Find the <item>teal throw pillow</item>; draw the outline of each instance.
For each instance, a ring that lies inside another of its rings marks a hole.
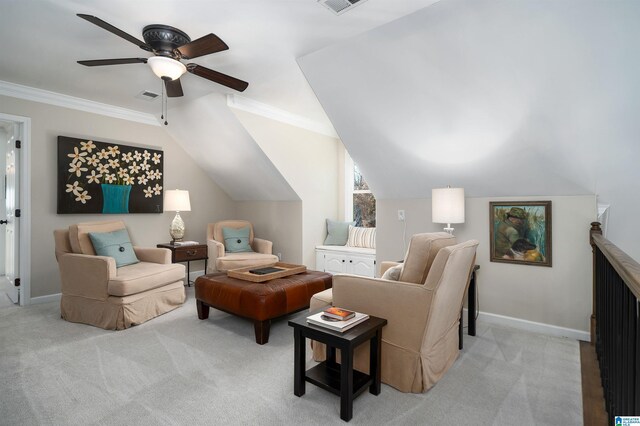
[[[253,251],[249,244],[250,227],[238,228],[232,228],[224,227],[222,228],[224,240],[225,251],[230,253],[249,252],[253,252]]]
[[[121,229],[116,231],[103,233],[88,233],[97,255],[102,256],[106,256],[114,258],[116,263],[117,268],[128,265],[138,263],[139,261],[135,254],[129,235],[126,229]]]
[[[355,226],[355,222],[342,222],[326,219],[327,227],[327,236],[324,242],[324,245],[338,245],[342,246],[346,245],[348,240],[349,230],[349,225]]]

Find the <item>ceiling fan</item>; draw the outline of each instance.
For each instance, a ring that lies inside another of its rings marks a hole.
[[[167,25],[155,24],[144,26],[142,33],[144,42],[94,16],[83,14],[76,14],[81,18],[86,20],[136,45],[145,51],[152,52],[154,56],[147,58],[126,58],[89,60],[77,61],[80,65],[92,66],[117,65],[139,63],[148,63],[155,74],[164,81],[167,97],[177,97],[184,96],[180,78],[187,71],[198,76],[228,87],[241,92],[248,88],[248,83],[230,76],[194,63],[183,64],[180,60],[186,60],[226,50],[230,48],[220,38],[211,33],[192,41],[188,35],[179,29]]]

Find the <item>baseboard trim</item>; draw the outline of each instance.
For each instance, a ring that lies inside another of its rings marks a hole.
[[[478,322],[482,322],[486,323],[506,326],[522,330],[546,335],[550,336],[567,338],[589,342],[590,340],[590,332],[573,329],[542,323],[485,312],[479,312],[478,318]],[[464,309],[465,313],[463,318],[467,318],[467,309]]]
[[[58,294],[52,294],[43,296],[33,297],[30,300],[30,304],[39,304],[53,302],[59,302],[61,299],[61,293],[56,293]]]

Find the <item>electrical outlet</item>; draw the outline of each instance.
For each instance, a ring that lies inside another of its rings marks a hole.
[[[405,211],[403,210],[398,210],[397,215],[398,213],[398,220],[401,221],[405,221]]]
[[[277,258],[278,256],[279,261],[282,261],[282,255],[281,253],[277,253]]]

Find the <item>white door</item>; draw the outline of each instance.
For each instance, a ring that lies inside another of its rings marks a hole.
[[[6,149],[6,169],[5,194],[6,216],[3,220],[5,228],[5,276],[9,283],[8,297],[15,303],[19,303],[19,287],[15,285],[19,269],[19,220],[16,216],[16,211],[19,207],[19,183],[18,179],[19,151],[16,147],[16,141],[21,139],[20,130],[18,125],[14,124],[14,128],[13,137],[8,139]]]

